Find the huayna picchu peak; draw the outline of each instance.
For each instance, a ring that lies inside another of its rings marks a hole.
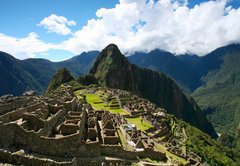
[[[169,77],[164,74],[153,71],[149,69],[142,69],[130,63],[124,55],[120,51],[116,45],[111,44],[104,48],[99,55],[95,63],[91,69],[90,74],[94,75],[100,85],[130,91],[136,94],[148,99],[156,104],[161,107],[165,108],[169,113],[173,114],[177,117],[186,121],[198,128],[207,133],[213,137],[216,137],[216,133],[211,125],[203,114],[200,109],[191,97],[187,97],[180,89],[176,83]]]

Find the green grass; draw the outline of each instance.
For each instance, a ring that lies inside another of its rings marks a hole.
[[[162,151],[166,153],[166,156],[171,158],[172,160],[182,162],[180,163],[186,164],[189,162],[183,158],[176,155],[166,150],[166,149],[162,144],[158,144],[153,148],[156,150]]]
[[[153,127],[152,125],[143,120],[142,122],[140,117],[136,117],[134,118],[126,118],[130,123],[135,124],[137,128],[143,131],[147,130]]]
[[[122,147],[123,147],[129,150],[133,150],[131,146],[128,144],[127,140],[123,135],[120,129],[117,129],[117,131],[119,138],[120,138]]]
[[[82,90],[79,90],[74,92],[75,94],[78,98],[79,99],[83,99],[82,94]]]
[[[95,109],[99,110],[101,109],[108,110],[109,112],[117,114],[117,113],[123,115],[127,115],[128,113],[122,109],[118,108],[117,109],[115,108],[110,108],[109,105],[108,105],[96,94],[86,94],[86,99],[89,104]]]

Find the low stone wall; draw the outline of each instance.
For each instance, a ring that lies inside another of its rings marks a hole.
[[[119,141],[119,138],[116,136],[105,136],[103,137],[104,143],[104,144],[117,145]]]
[[[166,125],[163,129],[158,131],[158,133],[153,137],[159,138],[157,137],[161,137],[165,135],[169,132],[169,130],[167,126]]]
[[[65,156],[71,157],[75,156],[78,152],[79,138],[79,133],[56,139],[55,138],[41,137],[32,131],[27,131],[16,124],[1,124],[0,122],[0,146],[3,147],[7,148],[13,146],[24,149],[41,154],[43,154],[53,156]],[[4,133],[6,134],[1,134]]]
[[[99,157],[100,155],[100,143],[97,141],[93,142],[89,142],[83,143],[79,146],[78,153],[79,156],[77,157]]]
[[[55,114],[61,109],[63,109],[63,105],[57,106],[52,105],[48,105],[48,111],[53,114]]]
[[[26,126],[28,130],[35,130],[33,131],[37,132],[41,129],[42,129],[44,125],[44,121],[43,120],[38,118],[34,115],[30,114],[23,114],[22,117],[25,122],[26,119],[27,123],[27,126]]]
[[[83,136],[84,138],[83,134],[84,130],[85,132],[85,128],[86,114],[87,114],[86,111],[83,111],[82,116],[81,114],[81,119],[79,129],[79,139],[80,141],[83,140]]]
[[[62,124],[60,127],[60,131],[62,135],[67,135],[72,134],[77,132],[79,128],[79,126],[70,124]]]
[[[26,107],[22,108],[16,110],[5,114],[1,116],[0,117],[0,121],[4,122],[5,123],[17,120],[21,118],[22,118],[22,114],[26,112],[30,112],[34,111],[43,106],[45,106],[44,102],[40,102],[40,103]]]
[[[136,157],[145,158],[151,158],[160,160],[164,161],[167,160],[166,155],[165,153],[160,152],[146,149],[145,151],[137,152],[133,151],[129,151],[125,150],[120,146],[101,145],[101,155],[112,156],[121,158],[134,160],[138,158]]]
[[[75,96],[71,101],[67,101],[63,103],[62,103],[67,110],[68,111],[75,111],[77,108],[77,99]]]
[[[137,157],[136,153],[132,151],[128,151],[124,150],[121,146],[117,145],[101,145],[101,155],[106,156],[110,156],[122,158],[126,158],[132,160],[138,159],[137,158]]]
[[[15,154],[5,150],[0,149],[0,161],[4,163],[8,163],[20,165],[44,165],[48,166],[53,165],[57,165],[72,166],[72,161],[66,162],[59,162],[48,159],[35,157],[32,156],[30,157],[23,154]]]
[[[0,115],[2,115],[17,108],[23,107],[27,105],[27,104],[32,102],[34,99],[35,98],[25,98],[23,99],[18,99],[13,101],[13,102],[1,105],[0,106]]]
[[[62,109],[60,110],[50,118],[46,121],[45,120],[43,129],[40,134],[44,136],[48,136],[51,135],[53,127],[56,126],[56,125],[59,121],[63,120],[64,115],[66,115],[66,110],[64,109]]]

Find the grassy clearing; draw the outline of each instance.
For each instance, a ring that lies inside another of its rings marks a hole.
[[[152,125],[143,120],[142,122],[140,117],[136,117],[134,118],[126,118],[130,123],[135,124],[137,128],[143,131],[147,130],[153,127]]]
[[[122,109],[116,108],[110,108],[108,104],[107,104],[96,94],[86,94],[86,99],[89,104],[91,104],[91,106],[95,109],[99,110],[101,109],[108,110],[109,112],[117,114],[117,113],[123,115],[127,115],[128,113]]]

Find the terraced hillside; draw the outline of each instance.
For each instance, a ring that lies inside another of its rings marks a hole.
[[[208,162],[226,165],[228,163],[234,165],[234,161],[228,156],[226,156],[222,153],[233,153],[228,148],[220,146],[217,142],[213,140],[208,136],[197,129],[182,121],[180,121],[173,116],[166,113],[166,110],[158,107],[154,104],[145,99],[140,98],[130,92],[115,89],[99,87],[95,88],[87,88],[75,92],[80,99],[85,99],[94,108],[99,111],[107,110],[111,113],[124,118],[121,125],[117,130],[117,131],[122,147],[129,150],[134,150],[130,140],[131,136],[124,135],[122,131],[131,130],[131,126],[135,127],[149,139],[148,143],[155,150],[165,152],[168,159],[175,163],[182,164],[192,163],[192,164]],[[136,146],[143,146],[144,143],[137,143]],[[202,151],[197,150],[201,147]],[[208,149],[213,149],[210,151],[206,150]],[[111,104],[113,108],[110,108]],[[198,143],[199,140],[202,143]]]

